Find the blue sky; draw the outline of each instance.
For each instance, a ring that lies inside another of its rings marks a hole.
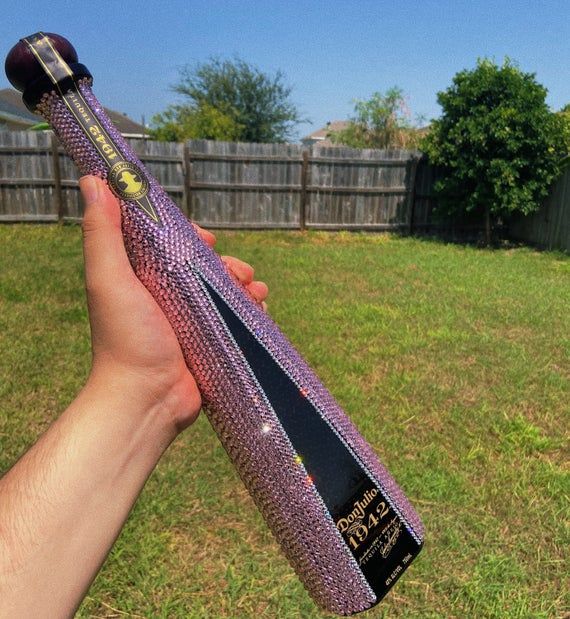
[[[139,122],[143,114],[147,120],[177,98],[168,88],[176,81],[180,65],[206,61],[210,56],[229,57],[236,55],[270,73],[281,68],[293,89],[292,98],[304,116],[313,122],[299,127],[299,135],[304,135],[332,120],[348,118],[353,110],[353,100],[397,85],[405,91],[412,114],[432,118],[440,114],[435,94],[450,85],[454,73],[474,66],[478,57],[487,56],[500,62],[507,54],[549,90],[548,102],[554,110],[570,101],[570,4],[569,0],[492,2],[487,0],[428,0],[343,2],[339,1],[177,0],[157,2],[99,1],[80,3],[61,0],[3,2],[0,38],[2,58],[19,38],[40,30],[59,33],[69,38],[95,78],[94,91],[105,106],[124,112]],[[0,89],[9,85],[2,71]]]

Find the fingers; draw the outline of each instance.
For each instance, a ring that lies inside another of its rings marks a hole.
[[[85,208],[83,222],[83,244],[87,287],[91,287],[99,282],[117,280],[124,276],[132,277],[132,270],[124,246],[121,228],[121,218],[119,202],[109,189],[104,181],[94,176],[85,176],[80,179],[79,184]]]
[[[221,256],[221,259],[230,270],[239,280],[242,284],[249,285],[253,280],[254,270],[252,266],[243,261],[231,256]]]
[[[268,286],[263,282],[253,280],[254,274],[254,270],[252,266],[243,261],[231,256],[221,256],[222,260],[228,269],[239,282],[243,284],[253,300],[262,305],[265,312],[267,309],[267,305],[264,301],[268,294]]]
[[[268,286],[264,282],[260,281],[252,281],[247,287],[249,294],[260,304],[267,297],[268,293]]]
[[[243,284],[252,298],[261,305],[265,312],[267,309],[267,305],[264,301],[268,294],[268,286],[263,282],[253,280],[254,274],[254,270],[252,266],[245,262],[232,256],[227,256],[223,255],[221,259],[229,270],[239,282]],[[192,222],[192,224],[204,242],[213,248],[216,242],[215,235]]]
[[[195,228],[199,235],[206,244],[211,247],[215,247],[214,246],[216,242],[216,238],[214,234],[202,228],[198,225],[192,222],[193,227]]]

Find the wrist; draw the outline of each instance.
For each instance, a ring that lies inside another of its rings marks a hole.
[[[119,410],[121,415],[139,425],[143,420],[150,424],[154,432],[170,443],[178,434],[195,420],[201,408],[201,397],[195,382],[185,365],[174,370],[170,369],[166,372],[151,372],[118,364],[107,360],[103,363],[95,361],[83,391],[87,396],[98,402],[106,402],[108,407]]]
[[[159,447],[162,453],[178,433],[173,421],[167,398],[149,396],[148,389],[141,388],[141,381],[122,372],[96,370],[91,372],[85,384],[76,399],[81,409],[88,408],[100,416],[104,428],[111,423],[118,432],[130,440],[137,439],[140,429],[144,428],[148,440],[143,442]]]
[[[67,616],[85,593],[119,533],[146,481],[164,452],[177,433],[168,399],[148,397],[135,377],[125,372],[104,372],[92,371],[84,387],[70,405],[20,461],[4,477],[0,486],[0,520],[11,535],[0,540],[0,616]],[[28,595],[31,587],[35,594]]]

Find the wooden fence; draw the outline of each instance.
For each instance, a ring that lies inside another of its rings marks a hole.
[[[400,229],[409,230],[426,224],[429,211],[429,174],[418,165],[420,154],[416,151],[392,150],[383,151],[340,148],[305,148],[296,145],[231,143],[196,140],[182,144],[132,140],[131,144],[141,160],[189,217],[204,226],[214,228],[251,228]],[[78,174],[73,163],[60,147],[51,132],[0,132],[0,221],[78,221],[83,213],[78,191]]]
[[[418,151],[394,150],[360,150],[337,147],[321,147],[305,148],[299,145],[234,143],[191,140],[184,144],[131,140],[131,145],[150,173],[156,177],[186,214],[202,226],[213,228],[256,228],[396,230],[407,232],[449,229],[469,229],[464,220],[438,222],[432,215],[434,202],[430,196],[437,171],[424,160]],[[76,167],[60,146],[51,132],[6,132],[0,132],[0,221],[80,221],[82,214]],[[512,221],[509,231],[513,237],[550,248],[570,250],[570,169],[554,185],[550,196],[537,214]]]
[[[570,252],[570,167],[568,167],[553,186],[548,197],[538,211],[526,217],[518,216],[509,224],[509,234],[515,239],[525,241],[547,249],[558,249]]]

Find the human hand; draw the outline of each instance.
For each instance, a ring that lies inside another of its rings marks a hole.
[[[187,367],[175,334],[162,311],[149,292],[134,274],[123,244],[119,203],[103,181],[94,176],[80,178],[80,186],[85,206],[83,225],[83,241],[87,298],[91,332],[93,361],[89,382],[105,389],[115,389],[125,394],[143,412],[156,407],[172,421],[174,435],[192,423],[198,415],[201,405],[201,397],[195,381]],[[268,292],[267,286],[262,282],[252,280],[255,272],[249,264],[225,255],[222,259],[234,277],[244,285],[252,298],[263,305]],[[214,235],[196,226],[198,233],[209,246],[213,247],[216,240]]]

